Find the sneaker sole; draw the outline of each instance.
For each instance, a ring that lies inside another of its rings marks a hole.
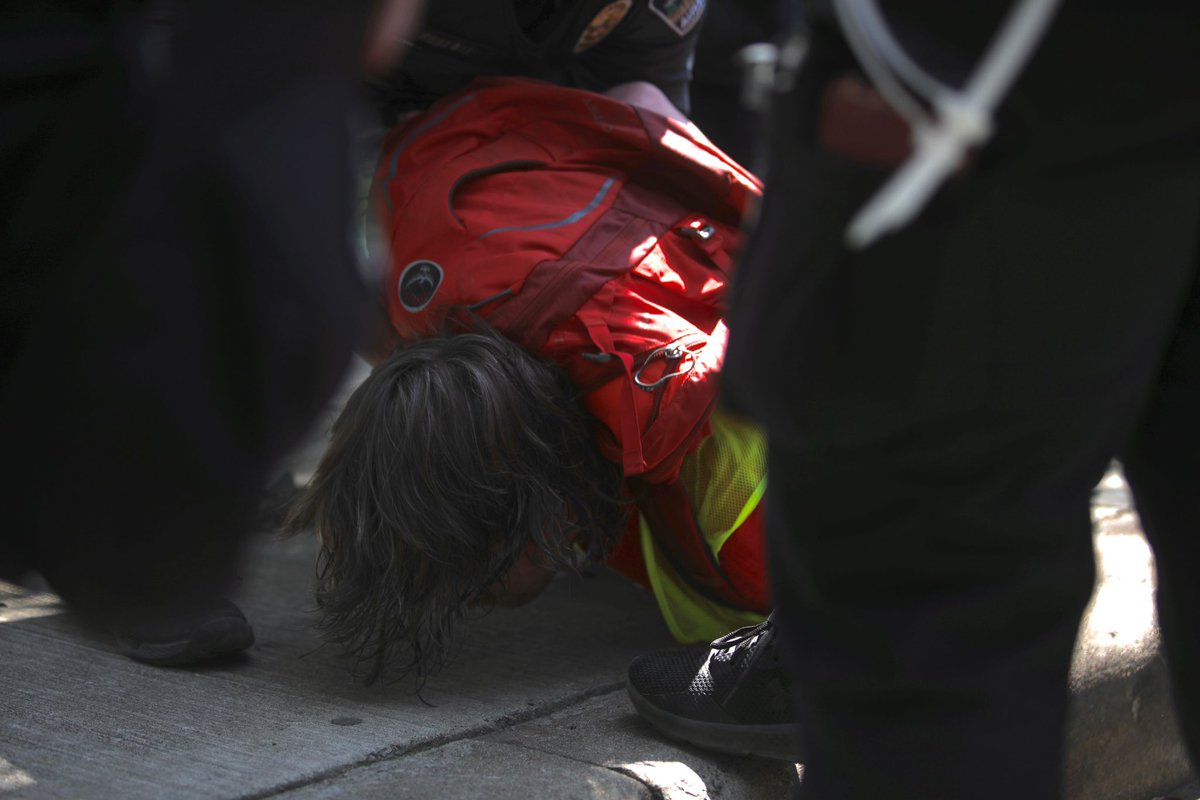
[[[631,685],[626,684],[627,692],[637,712],[657,729],[669,737],[687,742],[705,749],[733,755],[745,756],[749,755],[795,763],[799,763],[798,726],[781,724],[769,725],[751,725],[700,721],[670,713],[651,703]]]
[[[243,651],[254,644],[254,632],[245,619],[230,617],[210,621],[194,629],[186,639],[167,642],[132,642],[121,637],[117,637],[119,647],[124,654],[139,661],[158,666],[176,666],[205,661]]]

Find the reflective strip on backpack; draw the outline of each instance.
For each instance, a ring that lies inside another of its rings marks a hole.
[[[597,209],[615,184],[615,178],[608,177],[603,183],[591,201],[584,207],[557,221],[534,225],[518,226],[508,226],[491,229],[480,235],[480,239],[486,238],[496,234],[515,231],[547,230],[573,224],[582,220]]]

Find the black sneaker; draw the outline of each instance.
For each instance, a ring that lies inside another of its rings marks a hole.
[[[627,691],[637,712],[664,734],[711,750],[740,755],[753,755],[794,762],[799,761],[798,740],[799,725],[794,718],[789,693],[789,679],[774,639],[776,630],[770,617],[760,625],[741,628],[712,642],[707,648],[672,649],[645,654],[632,661],[627,674]]]
[[[123,654],[131,658],[158,666],[177,666],[206,661],[239,652],[248,648],[254,643],[254,633],[245,616],[237,606],[225,599],[195,613],[126,625],[113,630],[117,645]]]

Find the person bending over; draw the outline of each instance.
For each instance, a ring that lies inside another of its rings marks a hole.
[[[517,605],[535,597],[557,572],[603,561],[652,590],[671,632],[683,641],[706,641],[725,629],[760,621],[769,609],[760,527],[765,480],[763,439],[755,428],[715,406],[725,343],[724,296],[742,217],[760,191],[758,181],[709,142],[648,83],[621,87],[614,97],[518,79],[482,79],[390,133],[380,159],[372,196],[390,239],[390,266],[382,292],[388,325],[374,368],[335,422],[330,447],[289,518],[291,530],[315,529],[321,541],[317,595],[326,635],[356,658],[366,681],[413,672],[426,677],[443,664],[453,625],[477,605]]]

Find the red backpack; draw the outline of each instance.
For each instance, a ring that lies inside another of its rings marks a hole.
[[[392,249],[386,296],[390,318],[403,339],[439,332],[451,307],[469,306],[511,339],[563,367],[578,387],[587,407],[606,426],[598,445],[630,477],[661,485],[676,477],[683,457],[707,434],[726,342],[724,295],[742,218],[761,189],[757,179],[726,156],[693,127],[593,93],[520,79],[479,79],[466,91],[443,99],[419,117],[392,131],[385,142],[374,187]]]

